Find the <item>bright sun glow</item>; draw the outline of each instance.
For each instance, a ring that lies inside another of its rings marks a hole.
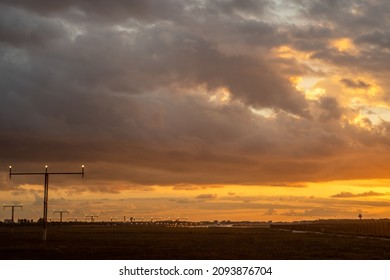
[[[340,52],[344,52],[355,55],[358,54],[359,51],[358,50],[350,38],[342,38],[334,40],[333,39],[330,43],[330,46],[336,49]]]
[[[209,97],[209,102],[217,103],[218,104],[222,104],[226,103],[230,101],[230,92],[227,88],[223,87],[221,87],[216,90],[212,92],[210,98]]]

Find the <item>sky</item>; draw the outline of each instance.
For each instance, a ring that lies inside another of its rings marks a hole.
[[[100,221],[115,218],[157,219],[283,221],[340,218],[357,219],[359,212],[366,218],[389,218],[390,212],[390,0],[242,0],[189,1],[169,0],[96,1],[76,0],[56,1],[0,0],[0,204],[23,204],[23,210],[16,209],[16,218],[37,219],[42,216],[44,176],[8,176],[8,165],[15,172],[43,172],[46,164],[50,172],[78,172],[85,165],[86,177],[51,175],[49,185],[49,215],[52,220],[60,218],[53,210],[70,210],[65,219],[83,220],[85,215],[99,215]],[[0,211],[0,220],[10,217],[9,208]]]

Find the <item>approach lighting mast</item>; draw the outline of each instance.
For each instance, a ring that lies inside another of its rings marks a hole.
[[[5,210],[5,208],[9,208],[13,209],[10,211],[12,211],[11,218],[11,226],[12,224],[11,233],[13,237],[14,234],[14,212],[15,208],[20,208],[22,211],[23,205],[23,204],[18,205],[10,204],[12,205],[7,205],[3,204],[3,210]]]
[[[69,214],[69,210],[53,210],[53,212],[54,214],[59,213],[60,215],[60,223],[62,223],[62,222],[63,218],[62,220],[63,214],[64,213]]]
[[[99,217],[99,215],[87,215],[86,213],[85,218],[86,219],[90,219],[91,223],[93,223],[96,217],[97,219]]]
[[[23,204],[18,205],[10,204],[12,205],[7,205],[3,204],[3,210],[5,210],[5,208],[9,208],[13,209],[10,211],[12,212],[11,217],[12,224],[14,224],[14,209],[16,208],[20,208],[22,211],[23,205]]]
[[[47,222],[48,200],[49,179],[49,175],[81,175],[83,179],[84,177],[84,165],[82,165],[81,170],[81,172],[48,172],[48,167],[46,164],[45,168],[45,172],[12,172],[12,166],[9,166],[9,178],[16,175],[44,175],[44,191],[43,212],[43,234],[42,238],[45,243],[47,239]]]

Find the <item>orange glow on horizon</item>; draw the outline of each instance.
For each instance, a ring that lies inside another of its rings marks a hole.
[[[73,216],[82,216],[85,211],[98,213],[101,220],[114,216],[152,217],[185,216],[194,221],[209,220],[289,221],[311,219],[347,218],[353,220],[361,211],[366,218],[385,218],[390,216],[390,179],[372,179],[370,180],[348,180],[312,183],[313,182],[285,183],[253,186],[247,185],[224,185],[198,186],[194,185],[190,188],[177,188],[177,186],[152,186],[143,191],[131,190],[121,190],[117,192],[103,193],[86,191],[76,192],[55,187],[51,191],[51,201],[49,207],[56,209],[65,208],[70,210]],[[36,218],[40,215],[41,203],[36,204],[37,195],[42,196],[41,186],[27,185],[19,189],[18,200],[14,199],[15,194],[3,192],[5,200],[24,204],[26,206],[23,214],[30,218]],[[115,185],[110,187],[115,190]]]

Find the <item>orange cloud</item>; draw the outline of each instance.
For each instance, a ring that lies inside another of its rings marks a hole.
[[[382,193],[371,191],[362,193],[356,194],[354,194],[350,192],[343,192],[330,196],[332,197],[339,198],[343,198],[360,197],[368,197],[383,196],[387,195],[386,193]]]

